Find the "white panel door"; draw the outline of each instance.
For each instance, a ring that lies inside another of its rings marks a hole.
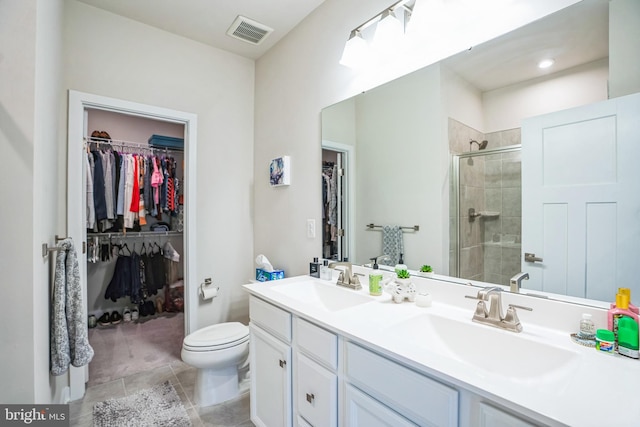
[[[618,287],[632,287],[632,294],[640,295],[640,285],[633,277],[632,271],[640,245],[640,134],[640,95],[636,94],[524,120],[522,130],[522,271],[529,272],[530,280],[522,283],[525,288],[598,300],[613,300]],[[524,253],[532,253],[543,261],[535,262],[525,261]]]

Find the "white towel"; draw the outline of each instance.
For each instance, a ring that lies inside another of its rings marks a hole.
[[[382,246],[383,254],[389,256],[390,260],[388,265],[394,265],[398,263],[400,255],[404,253],[403,240],[403,234],[402,229],[398,226],[382,226]]]
[[[63,249],[57,252],[51,315],[50,358],[52,375],[60,375],[66,372],[70,363],[74,366],[79,367],[88,364],[92,359],[94,352],[88,341],[87,323],[84,317],[84,311],[82,305],[82,292],[77,258],[72,239],[68,238],[59,242],[58,247]]]

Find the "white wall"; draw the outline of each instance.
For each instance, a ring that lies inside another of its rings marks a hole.
[[[640,0],[611,0],[609,8],[609,19],[610,25],[609,30],[610,52],[610,77],[609,94],[611,98],[640,92]]]
[[[62,73],[62,51],[63,1],[37,0],[36,59],[35,77],[36,101],[34,116],[34,179],[33,198],[34,220],[33,251],[39,253],[43,242],[55,243],[54,234],[64,235],[64,229],[59,227],[60,219],[55,208],[58,202],[57,193],[51,190],[61,184],[57,179],[61,165],[57,163],[58,149],[57,141],[62,141],[63,128],[61,120],[67,117],[59,106],[64,99],[64,95],[61,89]],[[45,292],[50,282],[50,271],[55,259],[52,255],[49,261],[44,261],[42,257],[34,258],[34,333],[32,338],[34,345],[35,402],[59,402],[62,398],[61,394],[68,381],[66,376],[58,377],[49,376],[49,316],[50,296]]]
[[[429,263],[437,271],[443,271],[445,264],[441,249],[445,243],[442,239],[442,216],[443,206],[442,184],[446,179],[448,146],[443,144],[440,71],[440,65],[434,65],[374,89],[356,98],[357,147],[356,164],[356,210],[355,232],[358,253],[352,261],[362,264],[368,262],[370,258],[382,254],[382,230],[367,230],[366,224],[373,223],[377,225],[420,226],[420,230],[416,232],[405,230],[403,236],[405,264],[413,267]],[[411,171],[411,179],[406,179],[407,171]]]
[[[551,75],[483,93],[484,127],[478,129],[485,133],[521,127],[521,120],[524,118],[584,105],[607,99],[608,65],[608,59],[605,58]]]
[[[64,388],[66,378],[49,377],[49,271],[52,260],[41,257],[41,245],[46,242],[52,244],[58,221],[56,193],[49,190],[57,184],[57,154],[60,67],[62,8],[61,1],[28,0],[5,0],[0,2],[0,113],[0,142],[2,149],[5,176],[9,177],[2,189],[3,200],[11,202],[15,209],[4,209],[2,215],[3,255],[0,259],[0,269],[3,273],[3,309],[0,314],[0,339],[4,345],[0,355],[0,384],[11,384],[0,391],[0,401],[4,403],[51,402],[55,393]]]
[[[3,299],[10,302],[0,312],[0,337],[3,343],[3,350],[0,354],[0,383],[13,385],[10,390],[5,387],[0,391],[0,401],[6,403],[29,402],[35,400],[34,343],[32,336],[35,330],[35,313],[25,309],[34,302],[36,282],[34,275],[35,252],[33,248],[34,234],[34,201],[31,195],[34,188],[34,123],[35,101],[35,53],[37,0],[23,1],[0,1],[0,50],[2,57],[0,64],[0,138],[6,175],[17,185],[5,185],[2,191],[3,199],[16,201],[20,209],[12,216],[10,211],[3,210],[2,232],[4,245],[0,259],[0,269],[3,273]],[[43,287],[46,293],[46,283],[38,283]],[[9,257],[10,253],[18,255]]]
[[[221,287],[220,296],[212,301],[200,303],[197,327],[228,320],[247,320],[248,298],[239,285],[252,278],[253,241],[251,190],[253,182],[252,155],[253,144],[254,66],[253,61],[132,21],[73,0],[66,0],[64,41],[66,50],[64,88],[194,113],[198,115],[197,174],[197,263],[196,282],[186,286],[197,286],[208,276]]]

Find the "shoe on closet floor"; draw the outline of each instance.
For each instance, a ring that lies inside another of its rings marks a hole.
[[[110,316],[108,312],[106,312],[98,319],[98,323],[103,326],[107,326],[111,324],[111,320]]]
[[[144,306],[145,304],[146,311],[148,315],[154,315],[156,312],[155,306],[153,302],[149,300],[147,301],[145,301]]]
[[[132,316],[131,312],[127,306],[123,311],[122,317],[123,317],[124,322],[129,322],[132,320]]]
[[[118,311],[113,311],[111,315],[111,324],[118,324],[122,321],[122,317]]]
[[[131,311],[131,320],[133,321],[137,321],[139,318],[139,312],[137,307],[133,307]]]

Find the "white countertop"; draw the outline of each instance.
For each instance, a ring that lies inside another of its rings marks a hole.
[[[371,270],[356,266],[353,270],[366,275],[360,279],[364,289],[356,291],[338,287],[346,292],[358,293],[371,298],[371,302],[336,311],[332,311],[304,302],[277,289],[282,286],[298,283],[302,286],[313,281],[336,287],[335,278],[330,282],[306,276],[300,276],[276,281],[244,285],[247,291],[349,339],[366,345],[409,366],[486,397],[535,419],[541,415],[553,424],[582,427],[599,425],[640,426],[640,406],[636,392],[640,383],[640,361],[617,355],[608,355],[572,342],[568,334],[577,330],[581,313],[588,312],[593,314],[597,329],[606,327],[606,311],[565,303],[504,293],[503,298],[503,313],[509,302],[532,307],[533,312],[517,311],[524,328],[520,334],[482,325],[476,327],[489,328],[499,334],[512,334],[503,338],[536,349],[534,344],[543,342],[571,358],[571,362],[560,362],[561,367],[546,375],[544,363],[533,362],[536,366],[519,365],[518,360],[497,360],[481,369],[473,362],[478,359],[472,353],[458,357],[436,347],[437,341],[422,337],[413,337],[398,332],[396,325],[424,322],[424,313],[462,323],[471,321],[477,301],[465,299],[463,295],[476,295],[479,288],[453,284],[430,278],[411,277],[419,292],[429,292],[433,298],[433,306],[424,308],[407,301],[396,305],[386,293],[378,297],[369,297],[366,274]],[[523,374],[515,376],[504,372],[519,372],[520,367]]]

